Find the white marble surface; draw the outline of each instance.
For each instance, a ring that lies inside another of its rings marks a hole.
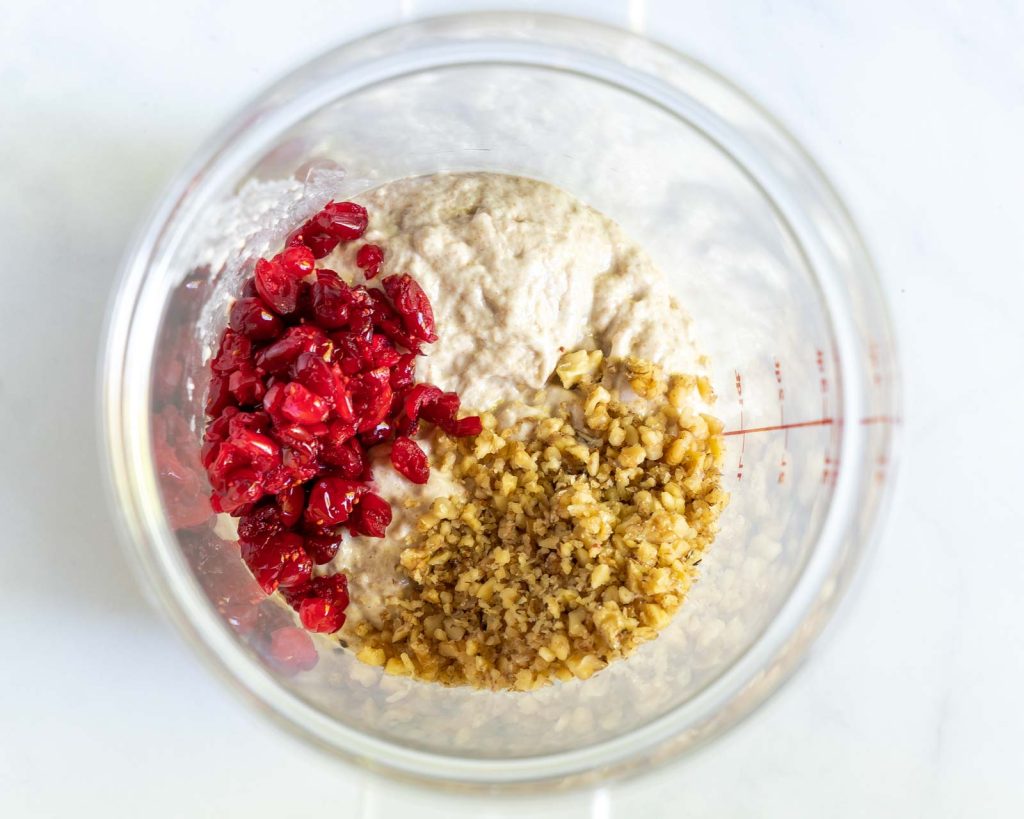
[[[950,2],[585,2],[521,4],[587,14],[650,32],[708,62],[745,87],[781,117],[815,154],[843,192],[877,256],[897,319],[905,369],[906,421],[901,478],[886,535],[859,589],[792,683],[749,721],[695,756],[642,780],[527,805],[409,793],[344,767],[279,734],[211,678],[140,596],[122,560],[99,485],[93,412],[94,362],[107,295],[126,236],[171,173],[218,120],[279,73],[331,44],[410,15],[506,3],[183,0],[161,4],[95,0],[81,3],[3,3],[0,9],[0,340],[0,816],[396,816],[415,799],[417,816],[1000,817],[1024,816],[1024,593],[1024,536],[1013,507],[1021,509],[1024,324],[1024,159],[1024,7],[1015,1]]]

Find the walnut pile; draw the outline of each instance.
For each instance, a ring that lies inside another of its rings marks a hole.
[[[418,522],[418,531],[400,557],[409,581],[405,594],[388,600],[379,627],[366,621],[357,627],[358,658],[389,672],[452,685],[527,690],[558,680],[585,679],[656,635],[683,602],[703,553],[717,532],[717,520],[729,497],[721,488],[720,471],[724,450],[721,421],[690,407],[695,391],[706,400],[713,397],[707,379],[675,375],[666,380],[650,361],[605,361],[600,351],[577,351],[563,355],[555,374],[571,395],[553,412],[538,406],[509,428],[499,430],[494,414],[483,414],[483,432],[474,439],[452,439],[439,434],[435,451],[437,465],[465,487],[465,497],[437,498]],[[630,390],[632,401],[620,400],[620,390]]]

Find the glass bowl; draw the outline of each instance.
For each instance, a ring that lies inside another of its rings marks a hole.
[[[829,618],[856,570],[889,493],[898,391],[892,332],[873,265],[841,201],[800,146],[752,100],[701,64],[646,39],[595,23],[538,14],[498,13],[437,18],[391,28],[337,48],[282,79],[230,121],[171,184],[129,251],[111,312],[102,367],[102,420],[113,498],[131,551],[159,605],[200,653],[281,725],[351,761],[421,780],[508,784],[543,780],[576,781],[634,770],[694,747],[725,730],[761,703],[786,678]],[[317,636],[315,666],[301,672],[279,663],[280,641],[295,637],[290,613],[258,594],[232,546],[212,527],[197,456],[209,347],[225,322],[225,307],[254,261],[330,198],[347,198],[391,179],[443,170],[516,173],[556,183],[619,222],[668,273],[674,293],[695,319],[695,338],[708,356],[728,441],[727,487],[733,498],[689,600],[659,638],[592,678],[526,693],[478,692],[385,676]]]

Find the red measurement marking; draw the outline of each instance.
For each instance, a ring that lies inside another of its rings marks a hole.
[[[825,418],[810,421],[798,422],[753,428],[730,430],[721,432],[722,436],[743,435],[753,433],[777,431],[783,431],[791,429],[807,427],[826,426],[835,423],[835,420],[831,418]]]
[[[882,376],[880,370],[880,354],[879,347],[877,342],[873,342],[869,344],[869,359],[872,371],[872,378],[873,382],[876,386],[882,384]]]
[[[860,423],[864,425],[881,424],[896,424],[900,423],[900,418],[889,416],[873,416],[861,419]]]
[[[819,381],[821,393],[821,413],[823,418],[828,418],[830,415],[828,403],[828,380],[826,376],[824,350],[816,349],[816,363],[819,375]],[[822,476],[822,483],[826,485],[834,481],[837,475],[837,470],[833,468],[833,463],[829,444],[826,443]]]
[[[787,464],[786,455],[788,448],[788,428],[785,422],[784,407],[784,391],[781,367],[781,363],[779,359],[775,359],[774,364],[774,369],[775,379],[778,386],[778,393],[780,428],[784,431],[783,450],[780,460],[777,482],[781,484],[785,481]]]
[[[735,370],[735,385],[739,407],[739,421],[741,429],[744,423],[743,414],[743,405],[744,407],[742,380],[741,374]],[[736,476],[737,481],[742,480],[744,463],[743,459],[745,448],[745,437],[741,442]]]

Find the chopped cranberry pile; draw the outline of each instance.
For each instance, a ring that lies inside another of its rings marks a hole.
[[[309,631],[333,633],[342,627],[349,598],[345,574],[314,575],[314,566],[329,563],[337,553],[346,527],[352,535],[382,538],[393,516],[389,504],[373,491],[369,449],[391,441],[391,463],[400,474],[420,485],[429,479],[428,457],[414,440],[424,420],[455,436],[473,436],[482,430],[479,416],[459,418],[459,396],[415,380],[416,362],[423,345],[437,340],[431,303],[421,287],[407,274],[383,277],[380,289],[348,285],[333,271],[315,265],[340,244],[359,240],[367,226],[367,210],[352,202],[331,203],[290,236],[283,251],[271,259],[259,259],[241,297],[234,303],[211,368],[202,461],[211,484],[213,509],[239,518],[238,532],[242,558],[266,595],[279,589]],[[377,276],[385,254],[377,244],[363,244],[355,256],[366,281]]]

